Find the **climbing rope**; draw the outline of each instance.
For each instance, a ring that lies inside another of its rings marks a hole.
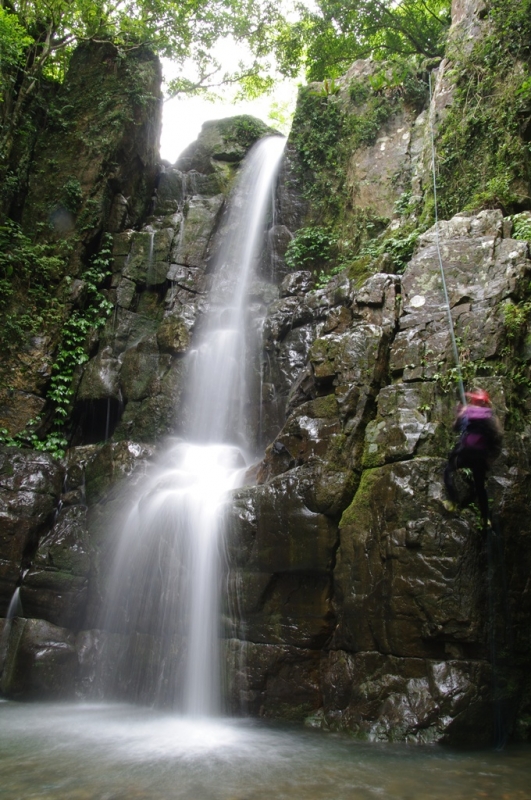
[[[436,242],[441,278],[448,318],[451,341],[456,366],[460,398],[463,405],[466,405],[466,400],[463,381],[459,355],[455,334],[448,293],[439,239],[439,229],[437,191],[436,171],[435,160],[435,149],[432,110],[432,89],[431,72],[429,78],[430,112],[430,128],[433,186]]]
[[[488,565],[487,580],[488,602],[488,618],[490,661],[492,673],[492,693],[494,717],[494,748],[499,751],[503,750],[507,742],[509,733],[506,703],[504,699],[505,687],[504,670],[500,661],[497,645],[497,633],[496,576],[499,571],[498,582],[501,578],[502,613],[508,633],[507,652],[506,659],[511,658],[512,642],[502,537],[502,533],[498,524],[492,520],[487,530],[487,553]],[[433,186],[436,245],[453,352],[455,361],[461,402],[466,406],[466,401],[459,354],[456,340],[439,240],[439,230],[434,130],[432,111],[432,81],[430,72],[429,78],[431,159]],[[498,552],[494,553],[495,545]]]

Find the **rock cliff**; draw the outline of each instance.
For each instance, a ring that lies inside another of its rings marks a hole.
[[[528,328],[531,265],[528,162],[483,194],[471,181],[465,203],[441,163],[441,201],[448,217],[434,226],[430,138],[446,155],[462,97],[460,68],[497,31],[481,0],[455,1],[447,57],[442,63],[410,67],[357,62],[335,86],[315,84],[302,90],[279,187],[276,216],[251,301],[265,315],[257,437],[266,453],[234,495],[228,511],[228,587],[223,619],[228,673],[227,700],[233,711],[294,720],[371,739],[488,743],[500,709],[506,730],[523,739],[529,736],[530,522],[529,408],[531,403]],[[183,359],[205,314],[210,256],[223,229],[225,200],[238,164],[254,141],[270,131],[258,121],[244,117],[206,125],[198,141],[172,166],[164,164],[151,184],[150,206],[133,214],[111,201],[106,229],[113,233],[112,266],[106,295],[114,307],[76,378],[69,428],[71,446],[62,460],[29,450],[3,448],[0,476],[0,580],[6,609],[17,583],[25,616],[6,623],[1,689],[9,697],[92,695],[100,691],[97,664],[102,649],[117,647],[123,633],[98,630],[102,572],[111,544],[105,532],[125,479],[133,484],[149,467],[160,438],[187,428],[175,411],[185,386]],[[445,510],[442,471],[453,439],[456,375],[439,273],[440,247],[465,381],[488,388],[505,429],[503,450],[488,481],[497,534],[485,538],[470,502],[459,513]],[[521,123],[518,142],[525,144],[529,129]],[[476,141],[483,152],[485,131]]]

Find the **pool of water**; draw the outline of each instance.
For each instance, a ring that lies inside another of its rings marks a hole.
[[[67,798],[71,800],[277,800],[368,800],[380,799],[421,800],[428,798],[523,800],[531,797],[531,746],[508,747],[505,751],[457,752],[442,747],[359,743],[343,736],[296,728],[285,728],[247,720],[191,720],[153,710],[125,705],[96,705],[0,702],[0,797],[4,800]]]

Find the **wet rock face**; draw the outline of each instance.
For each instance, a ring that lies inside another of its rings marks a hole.
[[[443,658],[447,642],[451,644],[450,650],[474,657],[485,656],[482,640],[485,599],[483,587],[476,581],[482,541],[461,518],[448,518],[443,509],[442,473],[445,461],[433,458],[417,458],[364,472],[357,493],[341,519],[341,543],[335,574],[338,616],[333,645],[352,652],[372,651],[406,657]]]
[[[0,691],[12,698],[37,699],[65,699],[74,697],[78,663],[75,635],[69,630],[55,626],[43,620],[16,618],[12,624],[8,645],[0,681]]]
[[[161,72],[159,60],[145,48],[136,48],[123,57],[111,43],[86,42],[72,54],[68,73],[55,98],[37,101],[47,106],[44,126],[37,131],[34,145],[26,156],[29,164],[28,186],[20,189],[23,206],[15,216],[30,240],[68,241],[67,253],[47,279],[50,304],[58,304],[57,324],[48,321],[45,331],[29,336],[15,355],[4,354],[2,368],[5,374],[0,391],[0,423],[13,435],[23,430],[30,421],[42,412],[64,319],[81,300],[76,294],[75,281],[88,265],[104,232],[114,232],[139,225],[149,209],[158,171],[161,116]],[[69,298],[68,285],[73,288]]]
[[[319,648],[331,635],[330,623],[332,618],[330,572],[337,544],[337,529],[325,515],[310,510],[304,497],[304,489],[297,474],[291,471],[262,487],[243,489],[238,492],[229,513],[228,528],[231,532],[228,546],[231,565],[231,582],[236,592],[236,600],[245,626],[246,637],[255,643],[280,644],[286,642],[293,646]],[[234,618],[230,624],[238,626],[239,621]]]
[[[318,712],[322,704],[322,697],[320,683],[320,651],[282,645],[258,644],[251,642],[242,643],[239,639],[231,639],[227,641],[224,655],[226,660],[229,683],[227,687],[227,700],[231,709],[252,715],[276,719],[281,718],[299,722]]]
[[[79,421],[74,440],[76,444],[88,444],[113,435],[117,439],[155,442],[165,435],[178,431],[183,425],[176,412],[186,383],[185,356],[190,348],[194,333],[207,310],[204,300],[210,278],[207,268],[223,226],[225,201],[240,162],[249,148],[259,137],[275,132],[253,117],[236,117],[205,124],[198,141],[185,151],[174,167],[164,167],[161,173],[150,222],[140,230],[128,230],[115,234],[113,244],[114,269],[111,295],[116,307],[100,338],[98,351],[85,367],[80,381],[74,415]],[[254,302],[264,305],[270,298],[272,286],[258,287]],[[110,417],[110,424],[91,429],[93,417]]]
[[[358,737],[372,741],[401,740],[420,742],[451,740],[455,743],[468,744],[472,738],[476,743],[487,745],[490,741],[489,713],[492,709],[489,700],[491,677],[489,666],[482,662],[460,661],[441,661],[385,656],[375,652],[354,654],[338,650],[329,653],[322,663],[325,690],[323,699],[326,710],[326,723],[332,730],[346,727]]]
[[[76,630],[80,628],[84,620],[87,598],[88,578],[91,567],[86,519],[87,513],[86,505],[75,505],[61,509],[56,523],[51,531],[41,539],[30,568],[24,580],[21,592],[22,607],[26,616],[32,618],[44,619],[58,625]]]
[[[358,288],[338,276],[323,289],[312,290],[309,273],[290,274],[280,286],[280,299],[271,304],[264,328],[268,380],[278,391],[270,395],[268,430],[280,427],[256,472],[258,485],[237,491],[229,518],[232,614],[238,608],[239,626],[229,626],[230,635],[246,642],[247,668],[237,667],[233,695],[264,714],[295,715],[320,703],[319,712],[309,711],[311,724],[351,731],[365,738],[486,743],[492,739],[492,687],[502,674],[519,685],[510,702],[516,703],[523,679],[505,662],[491,667],[491,636],[502,650],[512,636],[503,620],[509,604],[520,620],[530,613],[523,574],[513,558],[517,551],[529,567],[526,544],[531,534],[524,497],[529,457],[510,430],[506,431],[506,450],[494,466],[488,489],[506,542],[498,541],[495,564],[472,509],[455,515],[444,508],[443,469],[455,436],[451,433],[456,395],[441,377],[454,366],[447,319],[443,305],[434,228],[426,232],[403,276],[375,275]],[[465,363],[486,365],[491,377],[476,379],[489,390],[501,422],[505,420],[508,383],[495,375],[507,350],[505,303],[517,304],[529,279],[531,264],[527,243],[513,240],[500,212],[461,215],[440,224],[439,234],[456,334],[465,341]],[[297,669],[312,676],[319,652],[319,687],[302,678],[302,696],[286,706],[277,691],[293,665],[293,647],[298,649]],[[510,574],[505,590],[502,566],[504,559]]]
[[[23,451],[16,448],[2,447],[0,451],[0,601],[3,608],[7,608],[20,576],[20,572],[28,567],[39,541],[40,536],[51,526],[58,501],[64,472],[58,463],[47,454]]]

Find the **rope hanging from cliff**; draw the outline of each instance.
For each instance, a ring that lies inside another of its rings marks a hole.
[[[459,355],[455,334],[448,293],[440,246],[439,235],[438,205],[437,200],[437,188],[435,158],[434,130],[432,112],[432,89],[431,72],[429,78],[430,114],[430,130],[432,165],[434,208],[436,240],[436,246],[438,257],[443,290],[447,312],[452,348],[456,366],[458,383],[460,398],[463,405],[466,405],[466,401]]]

